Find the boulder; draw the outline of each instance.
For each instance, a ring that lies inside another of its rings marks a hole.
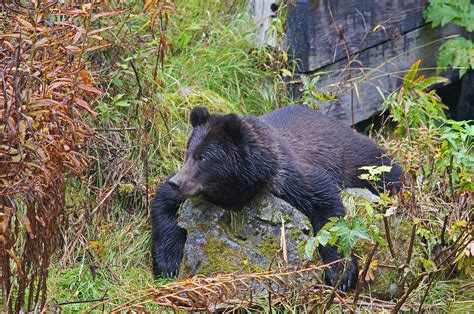
[[[197,204],[187,200],[183,207],[178,220],[178,224],[187,231],[187,239],[180,271],[180,278],[186,278],[196,274],[208,275],[218,272],[232,272],[247,273],[267,270],[283,264],[285,257],[289,264],[297,264],[301,262],[303,257],[304,245],[312,232],[309,220],[300,212],[284,201],[271,195],[264,195],[257,198],[250,204],[239,211],[226,210],[206,203]],[[282,251],[286,247],[286,254]]]
[[[284,201],[271,195],[262,195],[240,211],[231,211],[206,203],[201,203],[186,201],[183,206],[178,221],[179,225],[187,230],[187,239],[180,271],[180,279],[184,279],[197,274],[208,276],[214,273],[251,273],[264,271],[285,265],[285,261],[282,247],[286,248],[286,259],[289,265],[297,265],[304,261],[304,248],[308,239],[312,236],[312,229],[309,220],[300,212]],[[396,268],[379,267],[371,268],[374,276],[373,280],[363,285],[365,291],[376,297],[387,299],[392,298],[400,276]],[[364,189],[346,189],[342,194],[344,203],[351,217],[356,211],[362,216],[365,211],[364,206],[365,202],[375,203],[379,202],[379,197]],[[399,243],[409,243],[410,229],[404,224],[412,225],[392,216],[393,220],[391,225],[393,239]],[[361,258],[358,265],[362,268],[366,258],[373,246],[373,242],[364,240],[359,242],[354,248],[354,253]],[[373,259],[382,264],[389,264],[391,259],[387,248],[380,248]],[[382,221],[378,221],[379,227],[384,235]],[[315,278],[311,276],[303,280],[314,282]],[[406,248],[401,245],[399,255]],[[318,262],[320,257],[315,257]]]

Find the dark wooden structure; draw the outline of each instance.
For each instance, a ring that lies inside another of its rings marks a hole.
[[[290,55],[297,64],[297,75],[320,73],[319,87],[321,91],[334,93],[338,96],[336,100],[321,103],[323,109],[350,124],[362,121],[379,112],[383,98],[400,86],[401,79],[412,64],[421,59],[421,73],[425,75],[435,75],[439,46],[449,37],[459,35],[462,29],[454,25],[433,29],[430,24],[425,22],[422,13],[426,6],[427,0],[293,0],[287,0],[287,42]],[[454,71],[445,71],[442,75],[456,81],[458,74]],[[472,82],[472,72],[465,77]],[[472,87],[469,93],[472,100]]]

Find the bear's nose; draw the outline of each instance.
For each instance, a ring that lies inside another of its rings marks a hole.
[[[171,187],[175,189],[179,189],[181,186],[181,182],[175,178],[173,177],[169,179],[169,183],[171,186]]]

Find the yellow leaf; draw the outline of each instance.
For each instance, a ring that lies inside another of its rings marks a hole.
[[[468,223],[466,220],[462,220],[455,223],[455,225],[459,227],[466,227]]]
[[[27,129],[26,121],[24,120],[20,120],[18,128],[19,128],[20,140],[22,144],[24,143],[26,135],[26,127]]]
[[[16,17],[17,20],[25,27],[30,30],[34,30],[34,28],[32,24],[24,19],[20,17]]]
[[[148,11],[153,4],[154,4],[154,0],[146,0],[144,7],[144,11]]]
[[[403,79],[403,83],[404,87],[410,87],[410,83],[411,85],[413,83],[416,76],[418,74],[419,66],[421,62],[421,60],[419,59],[412,65],[410,69],[404,77]]]
[[[377,269],[378,265],[378,260],[372,260],[370,264],[370,267],[374,269],[374,270]]]
[[[32,229],[31,224],[28,218],[21,210],[17,210],[15,213],[18,218],[22,223],[25,227],[26,231],[31,234],[32,233]]]
[[[292,74],[289,70],[285,69],[280,70],[282,71],[283,78],[284,77],[291,77],[292,75]]]
[[[383,26],[379,23],[373,28],[372,32],[374,32],[381,28]]]
[[[21,261],[20,258],[17,257],[13,251],[14,250],[6,249],[5,250],[5,251],[14,261],[16,263],[17,269],[22,275],[23,273],[21,265]]]

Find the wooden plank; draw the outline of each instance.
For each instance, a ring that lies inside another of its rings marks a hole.
[[[254,20],[258,29],[258,37],[261,45],[269,45],[275,47],[277,44],[275,34],[269,33],[269,29],[271,20],[275,13],[272,9],[277,9],[277,0],[250,0],[247,4],[254,18]]]
[[[356,123],[366,119],[378,112],[383,101],[379,91],[386,95],[398,88],[405,73],[418,59],[422,60],[420,72],[425,75],[435,75],[439,47],[445,38],[451,36],[459,34],[462,29],[450,24],[442,29],[432,29],[431,25],[424,26],[408,33],[396,40],[392,40],[363,51],[356,58],[356,62],[352,62],[352,69],[347,69],[348,61],[345,59],[317,70],[327,74],[321,74],[318,91],[335,93],[338,98],[333,101],[326,101],[321,104],[321,109],[338,118],[348,124]],[[445,76],[452,78],[456,73],[448,71]]]
[[[313,71],[324,66],[347,57],[346,43],[350,54],[364,50],[400,36],[424,25],[422,13],[426,5],[426,0],[379,0],[375,1],[359,0],[294,0],[289,2],[287,12],[287,35],[289,47],[294,59],[299,61],[299,71],[304,72]]]

